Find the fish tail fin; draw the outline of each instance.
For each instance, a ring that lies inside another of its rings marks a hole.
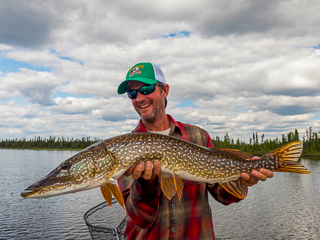
[[[287,144],[276,149],[265,155],[271,155],[276,156],[276,167],[274,171],[279,172],[291,172],[303,174],[310,174],[312,173],[306,169],[302,164],[298,163],[298,161],[301,155],[303,148],[303,143],[300,141],[296,141]]]

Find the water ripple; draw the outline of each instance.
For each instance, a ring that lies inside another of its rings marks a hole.
[[[48,173],[68,157],[72,156],[76,152],[65,151],[0,150],[0,193],[0,239],[90,239],[90,235],[83,219],[83,215],[87,210],[103,201],[100,190],[96,189],[67,195],[63,195],[47,199],[24,199],[19,195],[25,188]],[[302,163],[312,171],[313,175],[302,175],[286,173],[276,173],[274,178],[250,188],[248,197],[239,203],[226,206],[219,204],[210,197],[210,204],[212,208],[216,238],[223,239],[320,239],[319,218],[319,204],[320,194],[318,184],[320,177],[320,161],[314,161],[303,158]],[[106,208],[96,216],[96,224],[106,226],[115,226],[124,218],[124,212],[118,205],[111,208]]]

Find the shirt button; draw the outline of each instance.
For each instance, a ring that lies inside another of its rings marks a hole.
[[[172,228],[172,232],[175,232],[177,230],[174,228]]]
[[[175,204],[172,204],[172,208],[174,209],[175,208]]]

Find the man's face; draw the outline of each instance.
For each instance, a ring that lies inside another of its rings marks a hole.
[[[143,95],[139,92],[137,93],[137,97],[136,99],[132,99],[132,103],[136,111],[142,119],[146,121],[151,123],[156,121],[161,114],[165,114],[165,99],[167,96],[168,91],[165,89],[168,89],[168,85],[165,85],[163,91],[161,91],[159,86],[156,86],[156,87],[155,91],[147,95]],[[128,90],[137,90],[139,89],[146,84],[136,81],[130,81],[128,85]]]

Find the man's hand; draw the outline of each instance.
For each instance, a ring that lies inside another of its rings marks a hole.
[[[275,175],[274,174],[272,171],[262,168],[259,171],[255,170],[252,171],[250,175],[246,173],[241,173],[241,182],[245,185],[250,187],[256,184],[260,181],[265,181],[269,178],[271,178]],[[258,157],[254,157],[250,160],[257,160],[260,158]]]
[[[156,175],[160,173],[161,168],[159,160],[155,160],[153,164],[152,163],[151,161],[143,162],[141,162],[137,164],[130,167],[124,174],[126,176],[130,176],[131,174],[134,179],[142,178],[145,180],[149,181],[154,182]]]
[[[241,180],[243,184],[250,187],[256,184],[260,181],[265,181],[269,178],[271,178],[275,175],[274,174],[272,171],[262,168],[259,171],[255,170],[252,171],[250,175],[246,173],[241,173]]]

